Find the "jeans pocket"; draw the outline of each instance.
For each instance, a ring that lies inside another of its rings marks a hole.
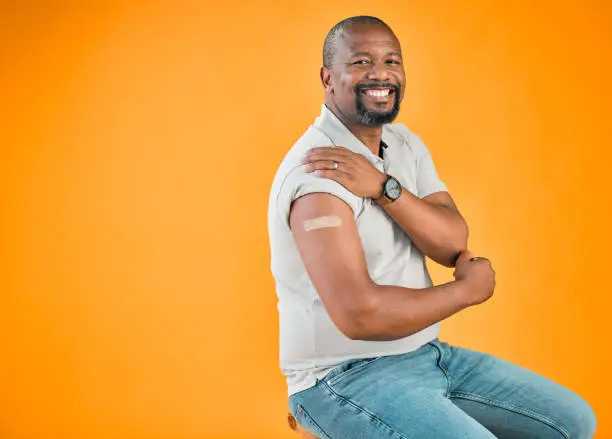
[[[333,375],[326,383],[331,386],[348,377],[365,370],[365,368],[378,360],[384,357],[380,356],[380,357],[371,358],[356,360],[344,365],[342,369],[338,373]]]
[[[300,403],[297,407],[295,416],[296,420],[300,426],[304,429],[308,431],[320,439],[330,439],[330,438],[314,419],[311,417]]]

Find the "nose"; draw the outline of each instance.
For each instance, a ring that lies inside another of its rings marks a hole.
[[[383,62],[373,62],[367,75],[368,79],[373,80],[384,81],[388,80],[390,76],[387,65]]]

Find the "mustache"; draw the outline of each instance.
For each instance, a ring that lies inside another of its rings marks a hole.
[[[393,90],[396,94],[399,92],[399,85],[391,83],[386,83],[380,82],[382,83],[366,84],[359,84],[355,86],[355,91],[359,92],[364,91],[369,89],[382,88],[389,88]]]

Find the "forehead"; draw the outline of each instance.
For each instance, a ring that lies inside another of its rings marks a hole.
[[[370,53],[394,51],[395,52],[401,52],[400,44],[395,35],[383,26],[370,24],[355,24],[346,30],[341,36],[337,47],[339,52],[346,56],[351,56],[351,53],[360,52],[372,52]]]

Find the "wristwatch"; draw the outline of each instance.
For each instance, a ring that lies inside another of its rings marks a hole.
[[[395,201],[401,196],[402,192],[402,187],[400,182],[395,178],[393,176],[387,175],[387,178],[383,184],[383,190],[381,196],[375,200],[379,205],[384,206],[391,203]]]

